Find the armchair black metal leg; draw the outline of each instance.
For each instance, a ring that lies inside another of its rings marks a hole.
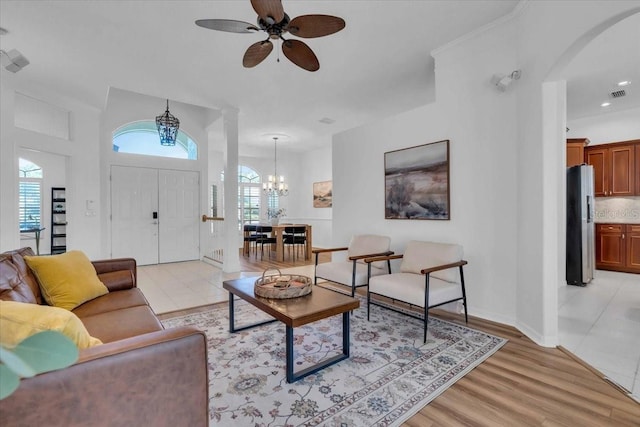
[[[369,322],[370,318],[370,293],[367,287],[367,319]]]
[[[424,314],[424,330],[423,343],[426,343],[427,338],[428,320],[428,309],[429,308],[425,307]]]
[[[425,286],[424,309],[424,343],[426,343],[427,338],[428,320],[429,298],[429,276],[428,272],[425,276]]]
[[[354,297],[355,293],[355,289],[356,273],[356,262],[354,259],[353,264],[352,272],[351,291],[351,297]]]
[[[466,294],[464,278],[463,270],[463,266],[462,265],[459,267],[461,282],[463,299],[463,303],[465,315],[465,323],[468,323],[468,316],[467,307]]]

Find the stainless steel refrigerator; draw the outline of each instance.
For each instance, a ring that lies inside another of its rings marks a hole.
[[[566,239],[566,279],[568,284],[573,285],[584,286],[592,280],[595,266],[595,236],[594,213],[594,179],[593,166],[584,164],[567,168],[567,216]]]

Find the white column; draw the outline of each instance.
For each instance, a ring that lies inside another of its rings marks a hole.
[[[542,316],[543,333],[539,343],[544,346],[553,347],[558,344],[558,287],[566,285],[566,97],[566,80],[542,83],[542,95],[543,115],[542,132],[543,136],[542,147],[543,157],[542,172],[543,194],[542,207],[543,222],[542,237],[543,241],[542,304],[541,310]]]
[[[225,233],[223,272],[240,272],[239,249],[238,212],[238,160],[239,156],[238,151],[238,109],[225,109],[223,112],[224,130],[226,143],[226,147],[224,157],[224,219],[224,225]]]

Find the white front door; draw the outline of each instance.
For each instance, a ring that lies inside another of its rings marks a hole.
[[[139,265],[158,264],[158,219],[154,218],[153,212],[158,212],[158,173],[157,169],[112,166],[111,171],[112,250],[112,258],[129,257],[134,257]]]
[[[199,259],[199,172],[167,170],[118,166],[112,166],[111,173],[112,239],[112,257],[134,257],[139,265],[143,265]]]
[[[159,170],[159,177],[159,236],[159,263],[183,261],[199,259],[199,173],[191,171]]]

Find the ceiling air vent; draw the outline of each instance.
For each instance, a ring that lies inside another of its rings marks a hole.
[[[615,90],[609,93],[610,97],[615,98],[620,98],[626,96],[626,91],[623,89],[618,89],[620,90]]]

